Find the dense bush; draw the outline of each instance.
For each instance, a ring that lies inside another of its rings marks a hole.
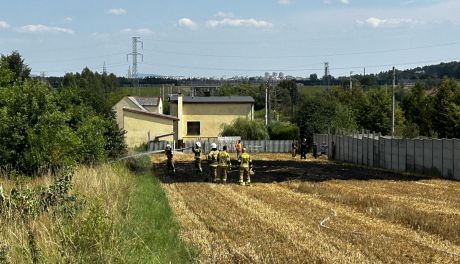
[[[241,117],[236,119],[230,124],[223,124],[222,129],[221,136],[240,136],[244,140],[260,140],[269,139],[269,135],[266,128],[262,122],[256,120],[252,121]]]
[[[299,138],[299,128],[295,125],[288,122],[273,122],[268,126],[268,130],[269,134],[271,140],[294,140]]]
[[[85,163],[96,163],[104,160],[108,157],[113,157],[122,153],[125,147],[123,140],[124,133],[120,131],[113,118],[107,118],[100,115],[77,99],[72,102],[63,103],[61,100],[63,96],[57,92],[51,90],[41,82],[33,81],[26,81],[22,83],[0,88],[0,146],[0,167],[8,167],[29,175],[39,174],[45,171],[55,171],[61,168],[71,166],[78,162]]]

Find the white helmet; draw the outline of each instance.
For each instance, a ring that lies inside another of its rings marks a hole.
[[[199,142],[197,142],[195,143],[196,147],[200,148],[201,147],[201,143]]]
[[[166,148],[171,148],[171,146],[172,145],[168,144],[167,143]]]
[[[212,149],[217,149],[217,147],[216,143],[212,143],[211,146]]]

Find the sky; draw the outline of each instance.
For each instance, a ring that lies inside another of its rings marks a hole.
[[[143,60],[139,56],[138,73],[169,76],[206,77],[259,76],[267,72],[282,72],[286,75],[306,77],[313,73],[323,76],[324,61],[329,63],[331,75],[339,76],[362,73],[375,73],[388,70],[394,66],[399,69],[412,68],[429,64],[460,60],[460,0],[454,0],[258,0],[33,0],[0,0],[0,53],[6,55],[17,49],[32,69],[32,73],[38,75],[43,72],[47,76],[60,76],[68,72],[80,72],[85,67],[101,72],[105,62],[107,70],[121,76],[127,74],[133,58],[126,55],[132,51],[132,37],[140,37],[143,47],[139,43],[139,52],[143,54]]]

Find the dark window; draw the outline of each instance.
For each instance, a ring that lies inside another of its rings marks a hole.
[[[200,135],[200,122],[187,122],[187,135]]]

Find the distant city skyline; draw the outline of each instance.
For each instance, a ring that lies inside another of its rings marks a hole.
[[[144,62],[139,61],[139,73],[166,76],[203,77],[262,76],[267,72],[283,72],[285,76],[297,76],[306,77],[315,72],[320,78],[324,73],[324,62],[329,62],[331,76],[347,76],[350,71],[372,73],[389,70],[393,65],[400,69],[413,68],[430,64],[460,60],[459,16],[460,0],[407,0],[403,1],[327,0],[256,0],[246,1],[205,0],[185,1],[109,0],[89,1],[25,0],[11,2],[3,5],[0,11],[0,53],[6,55],[15,50],[19,51],[35,75],[60,76],[68,72],[80,72],[85,67],[102,73],[104,62],[108,71],[126,77],[131,60],[126,62],[126,54],[131,53],[131,37],[139,36],[144,44]]]

